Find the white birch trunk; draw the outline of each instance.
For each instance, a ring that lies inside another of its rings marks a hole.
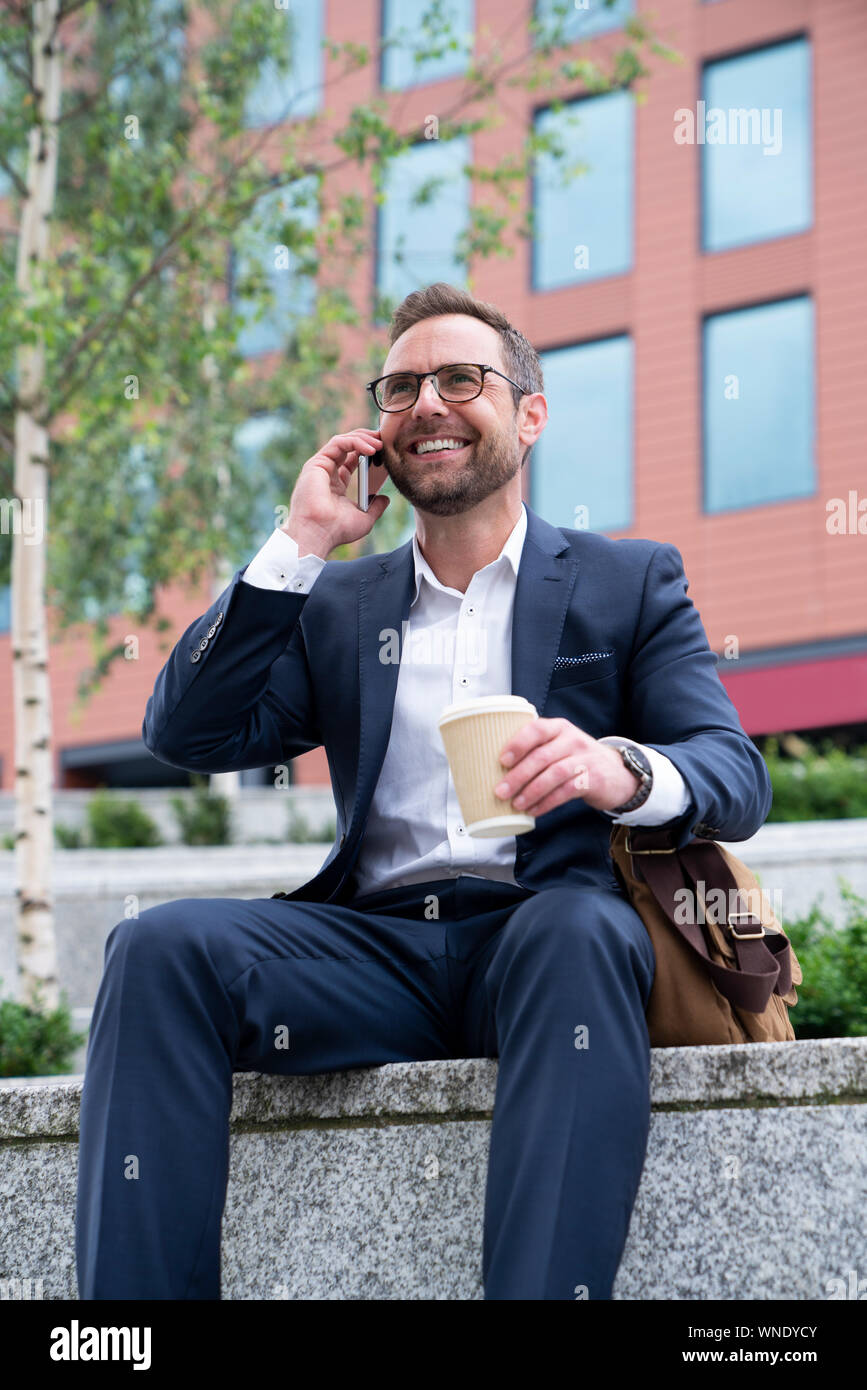
[[[45,595],[49,432],[37,419],[43,405],[44,347],[39,342],[19,348],[16,360],[20,405],[15,418],[14,490],[21,509],[13,531],[11,633],[15,735],[15,811],[16,923],[19,969],[18,998],[32,1004],[37,987],[45,1007],[55,1007],[59,999],[52,888],[53,835],[51,711]],[[59,0],[36,0],[33,6],[32,71],[38,101],[29,138],[26,197],[22,201],[15,284],[26,298],[32,293],[34,274],[48,257],[50,220],[55,202],[58,127],[62,74],[59,38],[55,31]]]
[[[241,774],[239,770],[220,773],[211,773],[209,779],[209,790],[217,795],[223,795],[236,802],[241,790]],[[225,556],[217,555],[215,562],[215,573],[212,582],[211,601],[218,597],[228,585],[234,572]],[[218,370],[212,354],[207,354],[202,363],[202,371],[208,393],[212,398],[217,388]],[[210,301],[205,304],[203,311],[203,321],[206,331],[212,332],[216,325],[216,314],[214,305]],[[227,491],[229,484],[229,475],[224,463],[218,466],[218,484],[220,491]],[[215,518],[216,525],[225,525],[222,515],[218,513]],[[233,820],[237,821],[237,812]]]

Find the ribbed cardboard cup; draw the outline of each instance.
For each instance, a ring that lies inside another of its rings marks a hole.
[[[512,806],[495,795],[494,788],[508,775],[499,760],[499,752],[521,727],[538,715],[534,704],[519,696],[503,695],[482,697],[453,703],[444,709],[438,723],[467,832],[474,837],[489,838],[518,835],[535,829],[535,817],[515,811]]]

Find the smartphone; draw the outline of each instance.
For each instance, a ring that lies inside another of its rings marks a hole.
[[[379,450],[371,456],[360,455],[358,462],[358,505],[360,510],[367,511],[369,507],[369,496],[368,473],[370,467],[382,466],[383,462],[382,450]]]

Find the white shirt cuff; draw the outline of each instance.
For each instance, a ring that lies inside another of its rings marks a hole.
[[[304,594],[309,592],[326,562],[322,557],[311,554],[298,558],[298,543],[280,528],[275,528],[254,558],[247,566],[241,578],[252,586],[275,590],[284,590]]]
[[[650,794],[644,803],[634,811],[615,815],[609,812],[604,812],[615,824],[632,825],[661,825],[684,814],[690,803],[690,795],[684,779],[671,760],[657,750],[620,736],[606,736],[597,741],[619,747],[630,746],[641,750],[649,760],[653,775],[653,782]]]

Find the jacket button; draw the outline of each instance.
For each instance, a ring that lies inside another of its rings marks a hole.
[[[198,649],[192,652],[190,659],[192,663],[199,662],[201,653]]]
[[[209,639],[206,637],[201,640],[200,645],[200,650],[203,651],[205,650],[208,644]]]
[[[214,637],[217,629],[216,625],[212,625],[208,630],[207,635],[209,639]]]
[[[346,837],[345,833],[341,835],[340,842],[340,847],[344,844]]]
[[[219,611],[215,619],[215,624],[218,625],[222,622],[223,618],[223,611]]]

